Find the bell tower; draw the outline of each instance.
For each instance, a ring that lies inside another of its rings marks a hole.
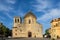
[[[15,16],[14,19],[14,27],[18,26],[17,25],[22,23],[21,17],[19,17]]]

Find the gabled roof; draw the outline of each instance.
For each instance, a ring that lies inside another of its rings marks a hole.
[[[30,11],[23,17],[25,18],[29,16],[32,16],[36,18],[36,16]]]

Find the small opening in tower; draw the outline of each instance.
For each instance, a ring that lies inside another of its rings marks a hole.
[[[31,22],[31,20],[29,20],[29,25]]]
[[[15,24],[17,22],[15,18]]]
[[[19,23],[19,19],[17,19],[18,21]]]

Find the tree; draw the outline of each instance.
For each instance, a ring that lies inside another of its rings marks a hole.
[[[8,27],[6,30],[6,34],[5,35],[6,37],[11,36],[12,36],[12,32]]]
[[[0,27],[0,35],[3,35],[2,27]]]
[[[49,29],[46,29],[45,33],[46,35],[49,34]]]
[[[11,30],[2,24],[0,26],[0,35],[4,35],[6,37],[11,36],[12,32]]]
[[[49,30],[51,29],[49,28],[48,30],[47,28],[44,35],[47,35],[48,38],[51,38]]]

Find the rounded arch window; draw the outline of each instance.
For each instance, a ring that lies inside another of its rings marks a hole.
[[[29,23],[30,25],[31,21],[29,18]]]
[[[15,24],[17,22],[16,18],[15,20]]]
[[[14,34],[17,35],[17,33]]]
[[[15,23],[18,23],[19,21],[19,19],[15,19]]]
[[[19,22],[19,19],[16,20]]]

